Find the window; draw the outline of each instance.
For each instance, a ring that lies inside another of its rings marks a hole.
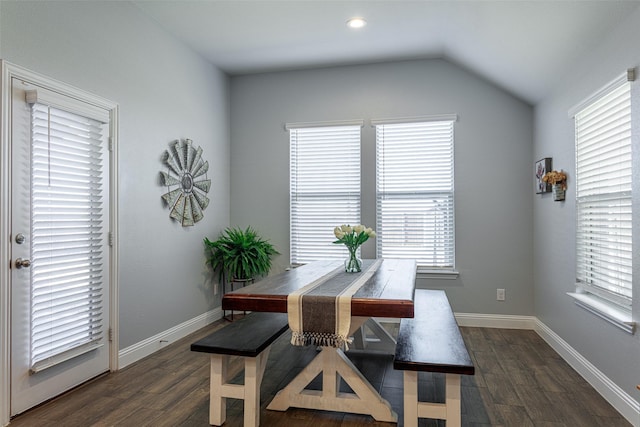
[[[453,270],[455,253],[454,222],[454,139],[453,126],[456,116],[446,116],[405,123],[373,121],[376,129],[377,201],[376,208],[377,256],[384,258],[414,258],[422,269]]]
[[[578,288],[630,312],[632,299],[632,192],[631,97],[630,84],[626,75],[583,104],[574,115],[576,142],[576,275]]]
[[[335,238],[333,231],[335,226],[345,223],[356,224],[360,222],[360,138],[362,123],[351,123],[338,125],[309,127],[304,125],[286,125],[290,132],[290,245],[291,263],[294,265],[307,263],[322,258],[343,258],[347,255],[344,245],[332,245]]]

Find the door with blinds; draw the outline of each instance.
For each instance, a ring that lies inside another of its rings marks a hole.
[[[16,415],[104,372],[109,370],[109,281],[110,262],[109,239],[109,152],[108,148],[110,111],[71,97],[15,79],[12,83],[11,127],[11,354],[11,415]]]

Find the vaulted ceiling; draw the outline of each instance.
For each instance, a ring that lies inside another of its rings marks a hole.
[[[542,99],[576,59],[601,39],[640,5],[640,1],[601,0],[597,1],[419,1],[385,0],[372,1],[302,0],[277,1],[265,0],[198,0],[142,0],[133,2],[140,10],[222,70],[231,75],[425,58],[444,58],[470,69],[528,102],[534,104]],[[354,16],[366,18],[367,25],[359,30],[348,28],[345,21]]]

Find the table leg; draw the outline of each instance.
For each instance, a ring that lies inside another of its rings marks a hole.
[[[386,400],[382,398],[375,389],[344,354],[342,350],[330,347],[322,347],[322,351],[282,390],[278,392],[266,409],[284,411],[292,407],[370,415],[377,421],[390,422],[397,422],[397,415]],[[304,388],[321,372],[323,376],[323,390],[308,390]],[[339,378],[345,381],[353,391],[353,393],[344,393],[339,391]]]
[[[353,332],[353,344],[350,348],[350,350],[374,351],[389,354],[394,354],[396,343],[395,339],[378,321],[373,318],[367,318],[363,325]],[[374,339],[367,336],[366,331],[368,328],[375,337]]]

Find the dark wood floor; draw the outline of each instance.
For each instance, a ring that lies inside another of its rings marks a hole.
[[[621,416],[533,331],[464,327],[462,332],[476,367],[476,376],[462,378],[462,426],[614,427],[631,425]],[[189,352],[191,343],[223,325],[218,322],[116,373],[108,374],[54,400],[17,417],[11,422],[10,427],[62,426],[66,427],[109,426],[208,426],[208,401],[209,363],[207,354]],[[314,348],[295,348],[288,344],[289,334],[285,334],[274,344],[262,387],[261,427],[301,426],[325,427],[388,427],[394,424],[375,422],[370,417],[328,412],[291,409],[283,413],[264,409],[274,394],[296,375],[315,354]],[[402,374],[392,369],[392,356],[380,355],[369,357],[349,355],[353,362],[390,403],[399,416],[399,426],[403,425],[402,404]],[[444,380],[440,374],[420,373],[420,394],[443,401]],[[228,400],[228,417],[225,427],[242,427],[242,401]],[[444,421],[421,419],[420,426],[446,426]]]

